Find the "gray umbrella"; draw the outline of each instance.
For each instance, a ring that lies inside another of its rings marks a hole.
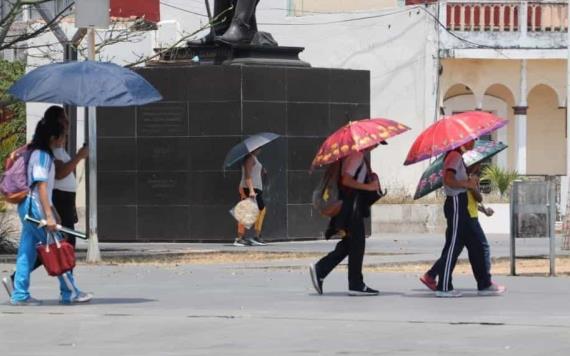
[[[281,136],[274,133],[268,132],[263,132],[251,136],[247,138],[243,141],[238,144],[231,149],[226,156],[223,167],[228,168],[239,162],[246,156],[250,153],[263,146],[275,140]]]

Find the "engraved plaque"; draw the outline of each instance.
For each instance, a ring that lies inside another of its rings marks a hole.
[[[137,108],[137,132],[138,136],[149,136],[153,137],[160,136],[188,136],[188,112],[186,102],[167,102],[147,105]]]

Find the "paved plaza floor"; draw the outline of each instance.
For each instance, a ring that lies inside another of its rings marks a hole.
[[[554,277],[496,276],[495,280],[508,286],[508,292],[502,297],[478,297],[472,276],[457,276],[454,285],[464,292],[464,298],[439,299],[421,285],[415,273],[365,273],[366,283],[382,292],[377,297],[349,297],[346,293],[346,271],[342,269],[333,272],[324,282],[325,295],[317,295],[311,286],[306,267],[311,259],[297,259],[289,261],[244,261],[210,264],[175,264],[80,265],[75,272],[81,288],[96,293],[92,304],[64,306],[57,304],[57,282],[40,269],[33,274],[31,292],[45,303],[38,307],[11,307],[4,293],[0,295],[0,355],[342,355],[570,355],[570,277]],[[402,253],[388,256],[377,254],[365,258],[366,264],[392,259],[402,262],[435,257],[440,249],[441,236],[375,236],[368,240],[369,252],[398,251]],[[123,254],[190,250],[215,251],[232,250],[224,244],[155,245],[103,245],[103,255],[120,250]],[[334,247],[331,241],[280,243],[267,247],[265,251],[326,251]],[[491,238],[494,253],[500,256],[506,253],[504,237]],[[541,253],[542,241],[532,241],[521,246],[521,251]],[[13,266],[3,262],[0,271],[5,276]]]

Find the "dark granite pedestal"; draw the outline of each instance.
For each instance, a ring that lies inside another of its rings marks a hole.
[[[159,53],[159,61],[155,62],[148,62],[149,66],[155,63],[161,65],[166,63],[170,65],[218,65],[222,64],[227,65],[248,65],[265,66],[298,67],[310,67],[310,64],[301,60],[298,55],[305,49],[301,47],[271,46],[263,46],[246,44],[234,45],[222,44],[200,45],[192,45],[190,44],[185,47],[176,47],[165,51],[157,50]]]
[[[232,241],[236,234],[235,222],[228,211],[238,200],[239,170],[223,171],[222,164],[227,151],[245,137],[258,132],[271,131],[284,136],[263,149],[260,159],[270,174],[264,195],[268,208],[263,237],[269,240],[305,239],[321,236],[327,221],[311,208],[311,193],[320,178],[320,171],[309,173],[311,161],[324,138],[349,120],[368,117],[370,110],[370,79],[368,71],[240,65],[166,66],[144,67],[138,71],[160,91],[164,98],[161,102],[139,107],[98,109],[99,235],[102,241]]]

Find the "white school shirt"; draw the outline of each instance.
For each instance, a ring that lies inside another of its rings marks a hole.
[[[71,192],[76,192],[77,186],[75,174],[72,172],[65,177],[61,179],[56,179],[55,182],[54,188],[62,191]],[[60,147],[52,149],[55,159],[61,161],[64,163],[70,162],[71,158],[65,149]]]

